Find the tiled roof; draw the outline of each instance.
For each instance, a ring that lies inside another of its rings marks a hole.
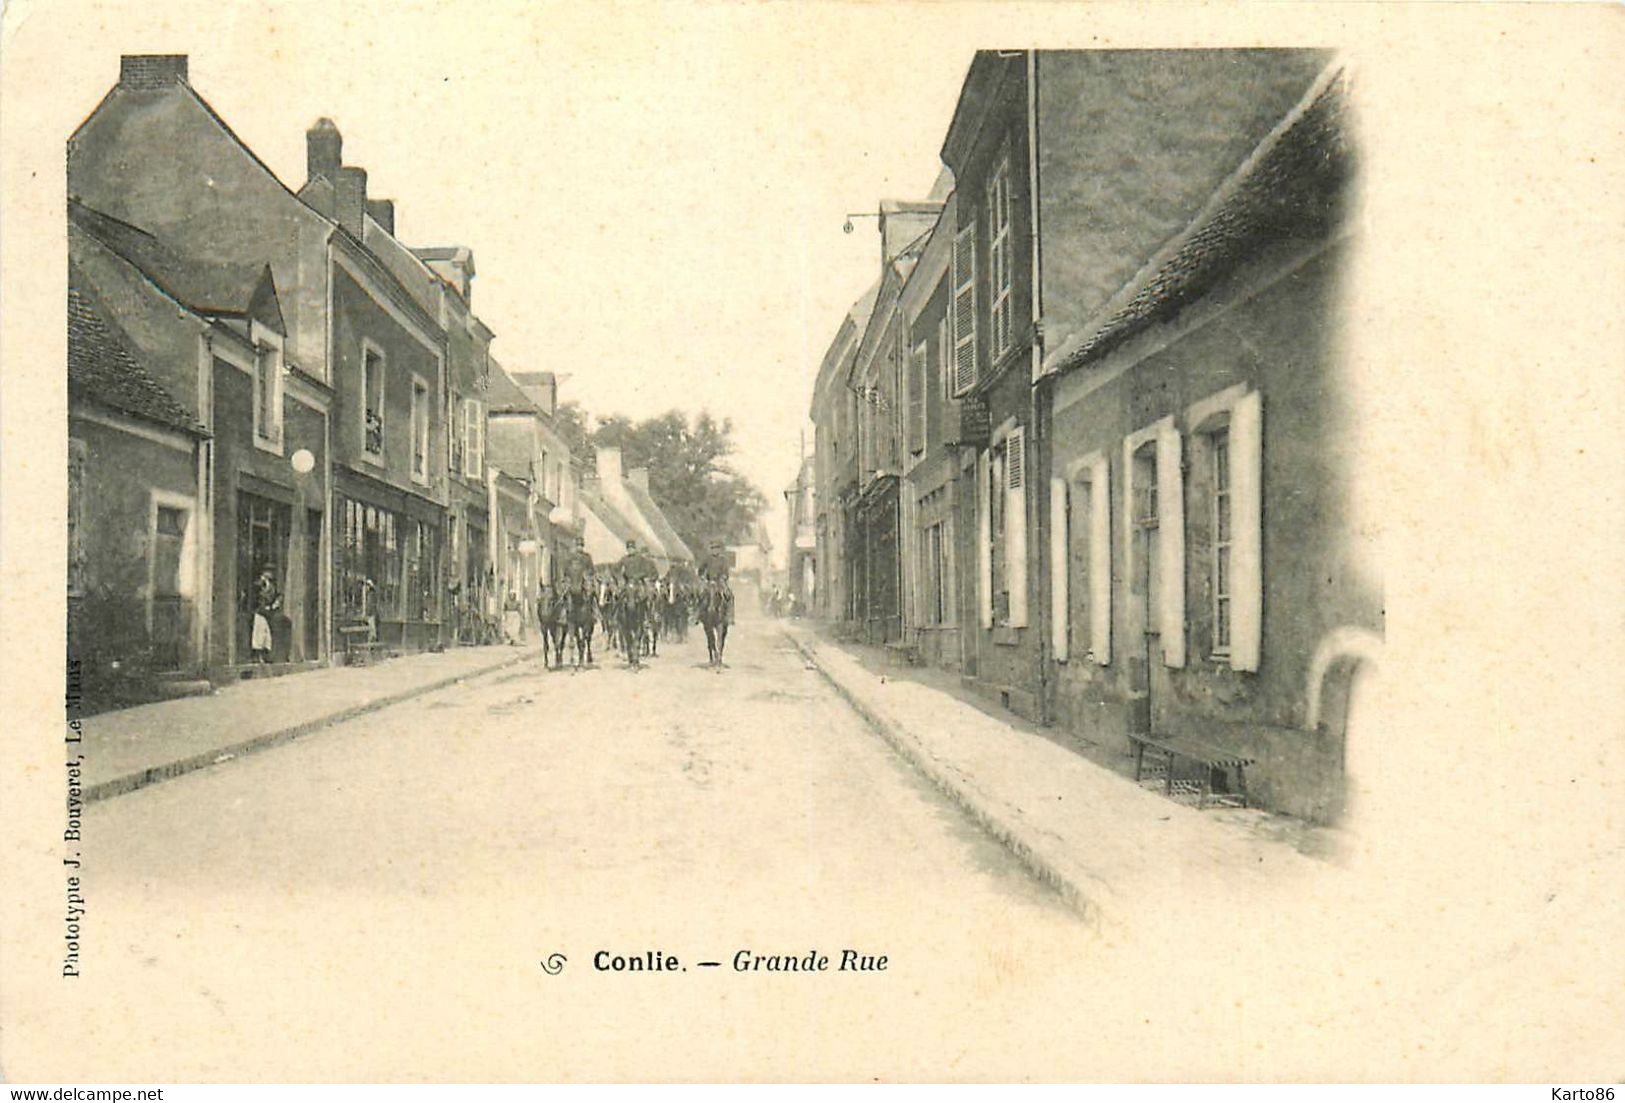
[[[207,435],[175,398],[142,366],[87,295],[70,286],[68,297],[68,388],[71,395],[87,398],[105,407],[198,436]]]
[[[653,529],[664,549],[668,558],[680,560],[693,558],[692,552],[670,524],[669,520],[650,494],[635,482],[624,480],[627,493]]]
[[[1335,78],[1263,153],[1121,309],[1115,312],[1061,366],[1063,371],[1100,358],[1142,331],[1177,314],[1181,309],[1210,292],[1224,276],[1264,249],[1287,240],[1316,240],[1330,233],[1341,218],[1343,194],[1352,172],[1352,153],[1345,129],[1345,100],[1341,78]]]
[[[204,314],[247,314],[269,266],[208,261],[182,255],[147,231],[71,200],[69,206],[70,221],[147,275],[175,300]],[[275,318],[280,319],[280,309],[273,304]]]
[[[488,409],[493,413],[536,413],[540,412],[536,404],[529,399],[510,376],[500,366],[493,362],[488,381],[487,402]]]
[[[598,518],[620,540],[625,541],[639,538],[639,534],[635,526],[608,503],[596,489],[588,486],[584,486],[579,490],[578,497],[581,504]]]

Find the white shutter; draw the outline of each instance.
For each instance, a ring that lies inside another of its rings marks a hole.
[[[1161,620],[1160,631],[1164,662],[1169,667],[1182,668],[1185,663],[1186,646],[1184,625],[1185,569],[1182,451],[1180,433],[1170,419],[1158,431],[1156,450],[1157,464],[1158,539],[1160,543],[1161,595]]]
[[[956,397],[964,394],[974,386],[977,380],[975,272],[975,220],[955,237],[953,262],[954,376],[953,393]]]
[[[1103,454],[1092,463],[1090,471],[1090,544],[1089,583],[1090,647],[1091,658],[1097,665],[1109,665],[1111,653],[1111,601],[1112,593],[1110,527],[1110,486],[1108,462]]]
[[[1066,661],[1069,657],[1069,605],[1070,601],[1069,552],[1070,515],[1066,482],[1062,477],[1051,478],[1049,507],[1050,523],[1051,626],[1053,655],[1057,661]]]
[[[1027,563],[1027,500],[1025,472],[1025,436],[1023,427],[1011,430],[1007,439],[1006,478],[1007,501],[1005,532],[1006,542],[1006,567],[1009,586],[1009,624],[1013,627],[1025,627],[1028,622]]]
[[[978,559],[977,580],[978,602],[980,622],[983,628],[992,628],[991,563],[991,527],[989,485],[991,474],[990,454],[984,451],[978,456],[977,475],[977,503],[978,525],[977,553]]]
[[[1232,525],[1230,576],[1231,637],[1230,662],[1233,670],[1255,672],[1259,669],[1261,654],[1262,600],[1262,450],[1261,395],[1255,391],[1238,400],[1231,413],[1229,433]]]

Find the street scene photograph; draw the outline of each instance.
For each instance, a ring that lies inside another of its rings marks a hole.
[[[1621,991],[1617,714],[1558,745],[1511,714],[1538,702],[1489,677],[1554,637],[1513,633],[1470,663],[1443,608],[1465,581],[1485,618],[1526,598],[1423,551],[1490,547],[1447,531],[1450,506],[1523,478],[1507,434],[1524,401],[1498,398],[1444,421],[1404,394],[1486,384],[1418,356],[1459,285],[1415,297],[1402,249],[1441,255],[1448,198],[1404,183],[1441,165],[1389,123],[1416,117],[1412,70],[1382,65],[1388,30],[1271,26],[1255,6],[1184,28],[1133,7],[681,4],[212,7],[69,4],[6,27],[16,86],[50,73],[52,112],[32,122],[58,180],[33,179],[29,213],[59,245],[34,275],[60,357],[35,366],[54,440],[33,526],[51,530],[36,585],[53,648],[25,677],[60,704],[30,738],[29,805],[47,820],[19,889],[10,945],[1,1073],[20,1083],[1106,1082],[1582,1082],[1618,1079]],[[1539,43],[1595,92],[1594,54],[1578,36]],[[1563,614],[1575,648],[1606,630],[1602,591]],[[1592,241],[1625,192],[1595,169]],[[1512,115],[1455,105],[1488,134]],[[1619,136],[1620,112],[1581,125],[1575,133]],[[1505,38],[1473,12],[1462,34]]]

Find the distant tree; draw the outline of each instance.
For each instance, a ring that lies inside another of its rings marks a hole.
[[[584,464],[590,471],[595,463],[587,412],[572,400],[557,404],[555,411],[555,425],[571,452],[572,457],[577,464]]]
[[[734,451],[731,419],[716,420],[704,410],[690,421],[682,412],[674,410],[636,423],[621,414],[602,418],[590,435],[591,447],[620,447],[623,457],[623,470],[647,467],[651,493],[679,535],[698,556],[711,538],[720,538],[730,544],[746,542],[766,501],[761,492],[725,462]]]

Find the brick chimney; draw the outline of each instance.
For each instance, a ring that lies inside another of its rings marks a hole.
[[[124,88],[137,91],[150,91],[161,90],[173,85],[188,83],[188,55],[122,55],[119,84]]]
[[[307,130],[307,182],[323,177],[336,187],[342,162],[342,136],[332,119],[323,117]]]
[[[394,235],[395,215],[394,201],[385,199],[366,199],[366,212],[387,232],[392,236]]]
[[[367,170],[357,167],[347,166],[339,169],[337,185],[336,221],[359,240],[363,235],[363,218],[366,208]]]

